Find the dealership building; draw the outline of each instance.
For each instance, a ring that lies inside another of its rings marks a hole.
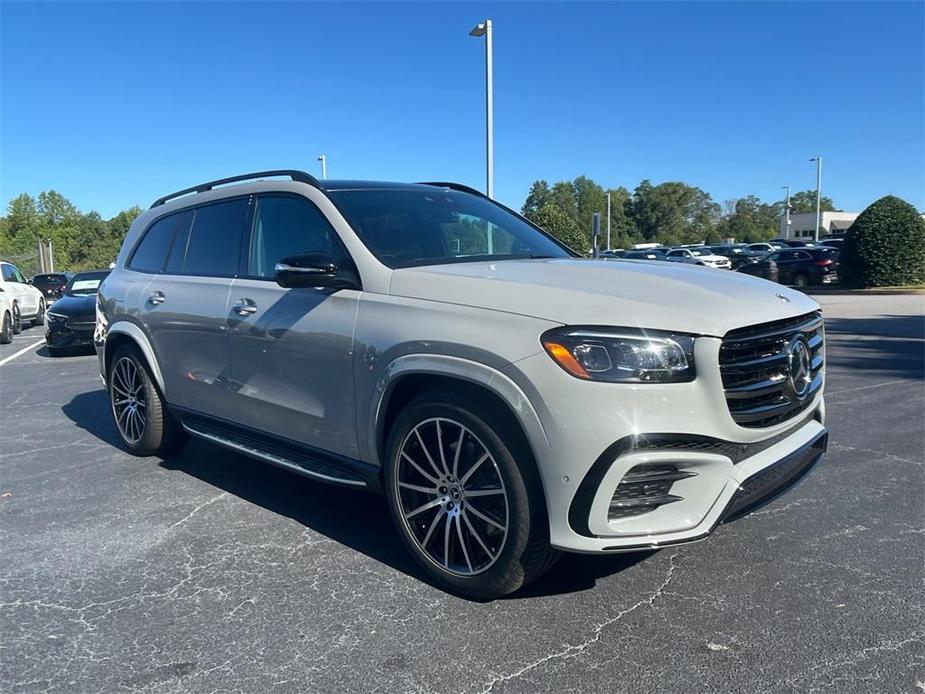
[[[789,233],[786,227],[786,221],[781,218],[780,227],[780,237],[786,239],[810,237],[814,236],[816,221],[816,212],[791,214]],[[820,237],[829,236],[843,236],[859,215],[859,213],[845,212],[827,212],[821,212],[820,229]]]

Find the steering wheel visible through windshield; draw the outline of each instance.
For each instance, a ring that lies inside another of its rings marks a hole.
[[[493,260],[573,257],[568,249],[529,223],[489,200],[470,193],[435,186],[431,189],[418,188],[392,189],[367,188],[363,189],[329,190],[328,194],[364,243],[380,261],[392,268],[437,264]]]

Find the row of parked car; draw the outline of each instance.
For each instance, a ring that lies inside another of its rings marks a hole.
[[[95,302],[98,287],[109,271],[41,273],[28,280],[14,264],[2,261],[0,265],[0,344],[9,344],[24,327],[44,325],[46,344],[49,354],[58,355],[71,348],[91,346],[95,321]]]
[[[672,247],[654,247],[641,249],[604,251],[601,256],[621,259],[678,262],[742,272],[796,287],[835,283],[838,279],[838,260],[843,239],[833,238],[817,243],[810,241],[777,239],[767,242],[747,244],[743,243],[722,244],[709,246],[699,245]]]

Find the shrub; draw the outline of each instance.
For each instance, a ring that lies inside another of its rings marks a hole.
[[[912,205],[894,196],[886,196],[873,203],[862,212],[847,232],[841,255],[839,272],[841,281],[851,287],[895,286],[925,282],[925,222]]]

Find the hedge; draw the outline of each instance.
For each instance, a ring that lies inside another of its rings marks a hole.
[[[925,282],[925,222],[912,205],[895,196],[886,196],[873,203],[861,213],[847,232],[841,254],[839,272],[841,283],[855,288],[917,284]]]

